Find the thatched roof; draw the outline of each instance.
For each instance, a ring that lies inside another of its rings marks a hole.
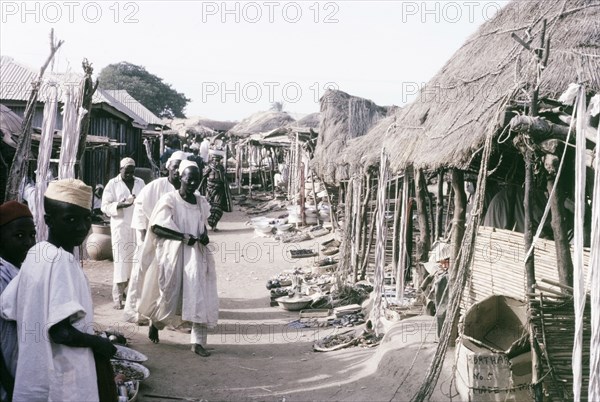
[[[600,91],[600,3],[596,0],[544,0],[540,1],[513,1],[503,8],[494,19],[485,23],[463,45],[422,90],[414,102],[397,112],[396,117],[373,128],[366,138],[351,145],[345,158],[362,162],[363,166],[377,163],[381,147],[384,146],[390,155],[391,169],[399,171],[410,165],[429,168],[446,167],[467,168],[473,153],[483,145],[486,135],[497,131],[505,121],[504,113],[497,115],[508,95],[512,104],[528,104],[529,84],[534,83],[537,65],[532,54],[511,38],[511,32],[526,40],[531,39],[531,47],[539,47],[543,19],[547,19],[546,37],[550,39],[550,54],[547,66],[541,75],[540,98],[557,99],[570,83],[583,82],[593,91]]]
[[[293,128],[308,129],[312,129],[317,132],[320,124],[320,112],[316,112],[307,115],[296,121],[289,124],[289,126]]]
[[[336,175],[337,165],[341,160],[339,159],[347,144],[352,139],[365,135],[369,129],[388,114],[389,108],[379,106],[369,100],[353,96],[338,90],[327,90],[320,101],[320,118],[319,135],[314,156],[311,164],[319,176],[324,178],[328,181],[336,181],[347,178]]]
[[[263,133],[286,126],[295,120],[286,112],[270,110],[270,111],[258,112],[244,119],[229,130],[228,134],[233,136],[242,137],[246,137],[252,134]]]

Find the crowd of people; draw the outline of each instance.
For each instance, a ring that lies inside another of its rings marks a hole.
[[[218,303],[215,261],[209,250],[209,228],[215,231],[223,212],[231,211],[231,198],[223,164],[224,151],[208,148],[208,141],[190,147],[191,153],[167,148],[168,157],[163,160],[167,175],[147,183],[134,175],[136,162],[128,157],[121,159],[119,175],[94,189],[77,179],[51,180],[44,195],[43,216],[48,229],[48,240],[36,242],[34,216],[27,205],[10,200],[0,207],[0,401],[117,401],[117,394],[110,359],[116,352],[115,346],[106,338],[95,334],[91,291],[76,250],[85,240],[91,228],[94,213],[103,213],[110,221],[114,268],[112,294],[115,309],[124,309],[126,321],[149,326],[148,337],[154,343],[159,343],[159,331],[168,326],[178,326],[185,322],[191,326],[190,350],[203,357],[211,356],[207,346],[207,331],[218,323]]]

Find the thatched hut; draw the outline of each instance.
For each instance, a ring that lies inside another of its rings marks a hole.
[[[269,110],[270,111],[258,112],[244,119],[234,126],[228,131],[228,135],[232,137],[244,138],[252,134],[265,133],[286,126],[290,123],[296,120],[286,112],[281,111]]]
[[[448,313],[434,363],[414,400],[422,401],[431,395],[447,345],[457,337],[450,334],[461,308],[468,307],[494,293],[510,294],[519,299],[528,301],[533,313],[530,335],[535,349],[531,374],[534,391],[539,393],[544,381],[544,391],[551,400],[573,399],[570,352],[573,338],[548,339],[536,313],[551,294],[561,306],[572,305],[573,275],[572,253],[579,253],[583,268],[592,267],[589,251],[600,246],[598,238],[590,250],[580,241],[575,252],[571,251],[565,222],[574,222],[565,216],[564,198],[583,199],[583,205],[593,202],[597,208],[600,189],[590,180],[575,191],[575,152],[566,144],[570,128],[578,139],[585,138],[582,150],[590,153],[597,146],[598,115],[591,111],[590,98],[600,92],[600,4],[595,0],[553,1],[510,2],[491,20],[481,26],[419,93],[415,101],[378,123],[363,137],[342,141],[327,136],[327,130],[322,130],[323,149],[316,149],[320,159],[336,165],[319,171],[324,178],[348,165],[355,174],[348,186],[355,194],[346,198],[347,243],[340,267],[354,272],[383,259],[378,257],[380,238],[371,246],[373,227],[385,224],[385,220],[374,219],[375,200],[373,176],[380,178],[376,194],[387,191],[386,196],[393,199],[387,206],[379,203],[379,209],[396,206],[407,197],[416,199],[421,247],[415,262],[426,261],[428,242],[449,234],[441,224],[446,211],[451,224],[449,281],[452,288],[447,309]],[[487,205],[486,196],[494,194],[486,190],[487,180],[508,184],[522,192],[507,207],[524,210],[526,224],[522,234],[503,229],[481,228]],[[552,194],[546,205],[553,216],[549,236],[555,240],[540,240],[535,247],[533,232],[538,224],[533,215],[535,192]],[[587,92],[579,92],[579,100],[589,111],[576,119],[582,125],[574,128],[574,104],[559,99],[571,83],[581,83]],[[471,214],[466,218],[467,200],[464,187],[465,174],[479,174],[470,178],[476,185]],[[561,330],[573,332],[571,307],[570,319],[553,319],[553,326],[562,320]],[[392,230],[393,244],[407,242],[406,232]],[[411,187],[399,198],[398,182],[384,178],[404,175],[402,188]],[[582,401],[586,396],[589,367],[583,367]],[[379,176],[373,168],[380,164],[382,147],[390,157],[381,167]],[[435,202],[427,190],[427,184],[439,184]],[[452,193],[442,192],[442,184],[452,177]],[[493,256],[477,253],[491,246],[501,254]],[[585,337],[582,355],[587,356],[592,346]],[[383,278],[383,266],[375,266],[375,278]],[[557,172],[562,158],[566,166],[561,177]],[[599,173],[594,171],[588,157],[588,177]],[[573,225],[575,231],[586,229],[584,223]],[[523,258],[531,246],[533,258]],[[404,276],[395,266],[397,279]],[[327,155],[341,155],[327,161]],[[323,101],[322,112],[329,106]]]
[[[351,139],[363,136],[380,120],[387,116],[391,108],[379,106],[370,100],[353,96],[338,90],[327,90],[320,101],[320,114],[319,137],[311,165],[317,174],[326,181],[337,182],[348,179],[348,173],[339,162],[338,158],[341,154]]]
[[[390,162],[391,170],[401,170],[408,165],[432,169],[452,167],[467,169],[472,161],[473,153],[482,147],[492,124],[499,130],[504,128],[515,107],[527,106],[530,102],[530,91],[539,69],[531,53],[539,48],[543,20],[547,19],[546,38],[550,39],[549,61],[541,73],[538,98],[556,100],[570,83],[581,82],[596,93],[600,88],[600,7],[595,0],[577,0],[566,3],[560,0],[546,1],[513,1],[501,10],[495,18],[482,25],[476,33],[470,37],[443,67],[422,89],[415,100],[397,113],[396,124],[378,127],[373,134],[393,157]],[[512,32],[528,41],[531,51],[525,48],[511,37]],[[372,162],[377,161],[378,151],[366,157]],[[553,104],[544,104],[550,110]]]

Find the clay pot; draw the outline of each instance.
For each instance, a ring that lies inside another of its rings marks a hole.
[[[91,260],[102,260],[111,259],[112,257],[111,232],[109,224],[92,224],[92,232],[88,237],[86,243],[86,250],[88,255]]]

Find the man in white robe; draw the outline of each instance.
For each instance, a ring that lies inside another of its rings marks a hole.
[[[210,142],[209,140],[206,136],[200,144],[199,149],[199,153],[203,160],[206,165],[209,161],[209,156]]]
[[[123,158],[120,163],[120,174],[108,182],[103,193],[101,211],[110,217],[111,235],[111,240],[113,252],[113,300],[115,309],[122,309],[125,290],[131,273],[136,247],[135,230],[131,228],[134,201],[145,185],[142,179],[134,176],[135,162],[132,158]]]
[[[107,339],[94,335],[92,299],[88,281],[78,260],[73,254],[73,249],[81,244],[91,229],[91,213],[92,189],[79,180],[65,179],[50,183],[45,194],[45,217],[49,230],[48,241],[42,241],[30,249],[18,275],[11,281],[0,297],[0,312],[4,318],[16,321],[19,347],[18,360],[13,398],[13,402],[58,401],[100,401],[94,353],[103,356],[106,362],[117,350]]]
[[[151,320],[149,337],[153,342],[158,343],[158,331],[166,325],[177,325],[182,320],[192,322],[191,342],[193,351],[202,356],[210,356],[209,352],[205,350],[207,339],[207,329],[216,326],[218,318],[218,299],[214,256],[206,246],[209,242],[206,230],[207,219],[210,213],[210,206],[204,197],[195,192],[200,183],[200,173],[196,163],[187,160],[180,163],[181,186],[179,190],[167,193],[161,197],[152,214],[142,254],[142,266],[145,271],[145,278],[138,312]]]
[[[181,161],[186,159],[186,154],[181,151],[175,151],[166,162],[166,167],[168,171],[168,176],[156,179],[146,185],[135,199],[131,228],[136,230],[136,241],[137,247],[128,287],[124,310],[125,319],[130,322],[141,324],[145,324],[147,320],[143,319],[137,312],[137,305],[143,283],[143,276],[140,276],[141,260],[140,254],[148,227],[148,223],[153,210],[161,196],[167,193],[178,189],[180,184],[178,168]]]

